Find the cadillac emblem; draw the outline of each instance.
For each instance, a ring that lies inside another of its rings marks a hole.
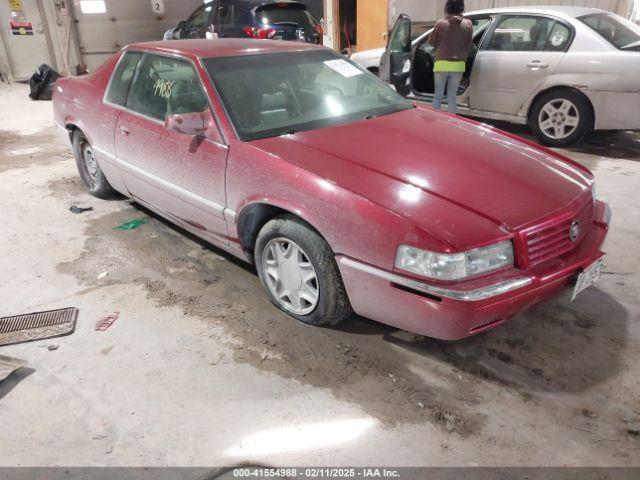
[[[572,242],[576,242],[580,234],[580,226],[579,221],[575,220],[574,220],[570,226],[569,237],[571,241]]]

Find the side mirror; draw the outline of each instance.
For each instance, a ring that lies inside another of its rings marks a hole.
[[[211,112],[208,109],[203,112],[199,112],[169,115],[165,119],[165,128],[169,131],[190,136],[209,139],[218,143],[222,143],[221,137]]]

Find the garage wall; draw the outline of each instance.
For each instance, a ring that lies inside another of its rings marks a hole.
[[[598,8],[616,13],[622,16],[629,17],[633,8],[634,0],[465,0],[466,11],[502,7],[528,5],[551,5],[584,6]],[[414,21],[435,21],[443,15],[445,0],[438,0],[425,2],[424,0],[389,0],[389,14],[390,26],[401,13],[409,14]]]
[[[165,31],[176,26],[180,20],[185,20],[195,8],[202,4],[202,0],[165,0],[165,13],[160,17],[155,15],[152,10],[151,2],[147,0],[106,0],[106,13],[90,14],[82,14],[79,0],[74,0],[73,7],[80,53],[90,70],[94,69],[110,56],[127,44],[145,41],[161,40]]]

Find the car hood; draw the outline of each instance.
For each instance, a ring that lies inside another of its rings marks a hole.
[[[434,204],[457,211],[463,209],[492,223],[503,230],[513,231],[547,215],[565,208],[591,187],[592,176],[588,170],[576,163],[502,133],[492,128],[422,107],[349,124],[255,141],[263,149],[383,206],[397,214],[412,219],[418,226],[428,228],[425,212]]]

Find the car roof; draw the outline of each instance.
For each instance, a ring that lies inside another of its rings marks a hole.
[[[606,13],[610,13],[600,9],[588,7],[566,6],[522,6],[520,7],[509,7],[488,9],[469,12],[466,15],[486,14],[509,13],[537,13],[548,14],[553,13],[563,15],[567,17],[576,18],[591,14]]]
[[[126,47],[129,50],[142,50],[175,55],[192,56],[203,58],[236,56],[271,53],[326,49],[324,47],[303,42],[254,39],[240,39],[231,38],[227,39],[217,39],[213,40],[205,39],[177,40],[159,41],[132,44]]]
[[[307,8],[304,3],[296,0],[215,0],[221,3],[229,3],[240,4],[251,9],[262,6],[274,4],[289,4],[294,6]],[[214,0],[211,0],[204,3],[207,4],[212,3]]]

